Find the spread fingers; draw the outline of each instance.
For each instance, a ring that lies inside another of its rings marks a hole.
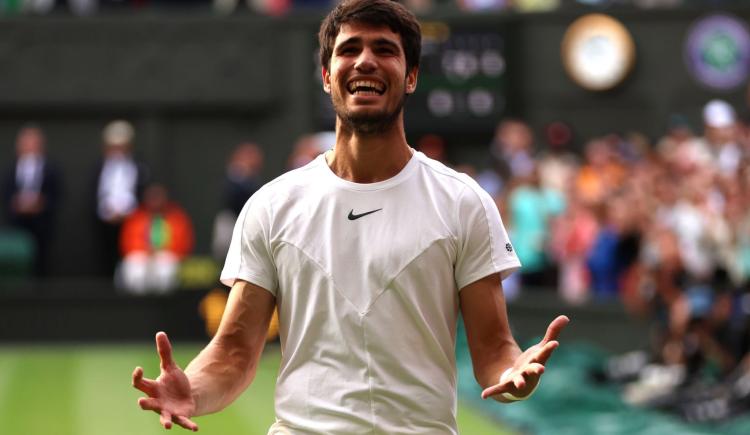
[[[562,315],[560,315],[552,321],[549,325],[542,343],[546,343],[553,340],[556,340],[561,332],[564,328],[569,322],[569,317]]]
[[[156,389],[154,381],[143,377],[143,369],[140,367],[136,367],[133,373],[132,378],[132,385],[137,389],[149,395],[154,397]]]
[[[198,431],[198,425],[192,421],[188,418],[183,416],[177,416],[173,418],[174,422],[186,429],[193,431]]]
[[[172,418],[171,414],[167,411],[162,410],[160,414],[160,422],[165,429],[171,429],[172,425]]]
[[[142,398],[144,397],[138,399],[138,404],[143,410],[147,410],[154,411],[161,414],[161,407],[157,398]]]

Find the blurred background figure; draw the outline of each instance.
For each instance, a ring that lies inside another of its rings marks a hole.
[[[723,178],[731,178],[736,177],[743,155],[743,151],[738,141],[738,127],[734,108],[724,100],[715,99],[708,102],[703,109],[704,133],[701,143],[706,153],[710,155],[714,166]]]
[[[532,167],[523,169],[524,175],[515,176],[509,188],[507,204],[511,237],[518,256],[523,266],[520,272],[521,284],[524,288],[536,289],[557,286],[557,267],[549,254],[551,239],[551,228],[553,220],[564,212],[566,207],[565,198],[557,191],[543,187],[540,182],[538,169],[532,163]]]
[[[445,164],[448,165],[447,148],[445,140],[442,136],[435,134],[428,134],[419,138],[416,144],[416,149],[420,151],[430,158]]]
[[[563,299],[571,303],[579,304],[584,302],[589,298],[590,280],[590,274],[587,267],[586,258],[591,249],[599,231],[599,225],[596,217],[591,208],[578,199],[574,194],[568,198],[568,203],[565,211],[553,220],[551,231],[551,241],[550,248],[551,254],[559,267],[558,288]]]
[[[696,140],[694,133],[686,117],[680,113],[673,113],[668,116],[666,134],[660,139],[656,145],[656,150],[663,159],[668,160],[673,159],[673,156],[677,153],[679,148],[685,146],[690,146],[690,143]]]
[[[600,205],[607,200],[611,194],[620,188],[626,175],[626,171],[621,164],[614,148],[614,136],[591,139],[585,146],[585,160],[578,172],[575,180],[577,193],[584,202],[591,205]]]
[[[145,166],[135,160],[132,154],[132,147],[135,134],[133,126],[128,122],[121,119],[109,123],[102,132],[103,150],[103,157],[96,170],[95,198],[94,209],[96,220],[95,228],[99,263],[98,271],[101,276],[112,277],[119,258],[119,239],[123,222],[138,206],[139,198],[148,179],[148,172]]]
[[[579,165],[578,158],[573,151],[573,133],[571,127],[565,123],[558,121],[549,124],[544,128],[545,148],[537,158],[539,169],[540,184],[546,188],[554,190],[563,195],[567,195],[572,187],[572,182]]]
[[[167,189],[161,184],[151,184],[144,191],[142,205],[124,221],[120,238],[120,245],[122,256],[118,282],[127,291],[138,294],[149,292],[164,293],[174,289],[178,284],[178,271],[181,259],[190,253],[193,248],[194,240],[193,228],[189,217],[180,206],[169,200]]]
[[[528,177],[535,168],[535,163],[532,155],[534,142],[534,135],[527,123],[519,119],[508,118],[500,122],[495,130],[495,134],[490,145],[490,158],[489,167],[480,173],[477,178],[478,183],[492,196],[497,197],[507,187],[507,183],[514,177]]]
[[[59,203],[61,190],[59,173],[49,161],[45,151],[45,135],[39,126],[27,125],[19,131],[16,138],[16,160],[14,165],[7,170],[3,190],[3,205],[8,223],[13,227],[26,232],[33,237],[36,253],[34,258],[33,273],[38,277],[47,275],[48,249],[51,238],[54,236],[55,218]]]
[[[625,271],[632,262],[633,257],[637,255],[637,246],[632,249],[627,249],[627,241],[631,233],[634,222],[634,214],[628,196],[623,192],[619,192],[598,207],[598,231],[595,238],[591,242],[586,259],[590,277],[590,286],[592,295],[601,300],[614,300],[619,299],[622,279]]]
[[[287,169],[294,169],[299,168],[314,160],[317,156],[326,151],[333,148],[335,144],[335,132],[325,131],[316,133],[306,134],[298,138],[287,161]]]
[[[230,243],[235,222],[247,200],[262,186],[263,182],[261,175],[263,168],[264,155],[262,149],[257,144],[246,142],[237,146],[232,153],[227,163],[225,175],[223,198],[223,207],[216,216],[214,220],[212,243],[212,254],[218,262],[223,263]]]

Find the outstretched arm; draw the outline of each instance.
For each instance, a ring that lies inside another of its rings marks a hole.
[[[152,410],[160,414],[162,425],[169,430],[172,421],[188,429],[197,430],[197,426],[188,418],[218,411],[230,404],[250,383],[254,377],[259,359],[263,348],[268,327],[275,305],[275,298],[266,289],[238,279],[233,287],[217,334],[211,341],[188,366],[183,373],[171,358],[171,345],[164,333],[157,334],[157,346],[161,362],[161,375],[155,380],[143,379],[143,370],[138,366],[133,375],[133,385],[150,397],[139,399],[139,405],[146,410]]]
[[[466,286],[460,291],[460,303],[476,380],[484,390],[482,394],[483,398],[491,397],[502,402],[513,401],[501,396],[504,392],[520,398],[525,397],[533,391],[545,369],[546,362],[558,344],[557,337],[568,322],[568,318],[561,315],[551,322],[542,341],[523,352],[516,343],[511,333],[499,274],[493,274]]]
[[[228,405],[242,393],[253,380],[264,345],[268,328],[275,306],[275,297],[263,288],[247,282],[238,280],[232,288],[220,326],[215,337],[186,368],[185,372],[191,383],[192,394],[196,403],[196,416],[219,411]]]

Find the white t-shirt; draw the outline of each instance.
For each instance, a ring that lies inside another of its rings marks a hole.
[[[99,200],[98,211],[99,217],[105,220],[109,220],[116,216],[121,216],[130,214],[138,205],[138,200],[136,195],[138,176],[138,171],[135,162],[130,157],[110,157],[105,160],[102,169],[98,189],[98,196]]]
[[[455,334],[459,307],[458,289],[493,273],[508,274],[520,266],[493,200],[470,178],[416,152],[401,172],[392,178],[378,183],[359,184],[340,179],[329,169],[323,156],[270,182],[251,197],[238,218],[221,281],[230,286],[238,278],[263,287],[276,296],[279,312],[282,359],[275,394],[276,423],[270,433],[315,434],[457,434],[456,404]]]

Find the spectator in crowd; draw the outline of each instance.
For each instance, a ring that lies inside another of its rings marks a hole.
[[[736,177],[742,157],[742,150],[738,140],[738,128],[734,108],[725,101],[716,99],[709,102],[703,107],[704,136],[701,140],[701,145],[711,157],[711,163],[721,176],[725,178]]]
[[[714,178],[710,169],[705,169],[696,173],[690,178],[683,180],[681,187],[681,197],[672,209],[670,226],[677,237],[680,249],[680,253],[685,269],[692,278],[698,281],[703,281],[711,279],[717,267],[717,255],[718,249],[725,237],[725,224],[720,214],[719,205],[712,203],[712,197],[721,193],[712,191]]]
[[[750,280],[750,206],[750,179],[749,175],[750,169],[747,164],[740,171],[741,176],[733,180],[730,185],[730,191],[727,199],[726,208],[727,223],[731,237],[731,250],[727,253],[726,262],[730,277],[735,286],[740,287]]]
[[[289,170],[299,168],[309,163],[322,153],[332,148],[335,143],[335,132],[320,132],[318,133],[307,134],[300,137],[295,144],[293,150],[288,159],[287,167]]]
[[[549,254],[550,234],[551,223],[553,219],[564,211],[566,206],[564,197],[558,192],[541,186],[537,168],[528,168],[528,173],[516,177],[515,185],[509,191],[507,203],[511,236],[518,257],[524,266],[521,272],[521,284],[525,287],[540,287],[555,286],[557,281],[556,265],[551,261]]]
[[[240,144],[236,147],[231,156],[226,169],[226,175],[224,195],[225,205],[227,209],[238,215],[249,198],[254,193],[262,186],[261,173],[263,168],[264,156],[262,149],[258,145],[248,142]]]
[[[226,256],[235,222],[243,207],[247,201],[262,185],[261,173],[263,168],[263,161],[264,157],[262,149],[254,143],[247,142],[238,145],[232,153],[227,164],[224,185],[224,202],[223,207],[217,215],[214,221],[212,248],[212,252],[217,261],[222,261]]]
[[[559,268],[558,286],[562,297],[570,303],[583,303],[589,298],[590,276],[586,264],[586,258],[592,247],[599,230],[599,225],[592,208],[576,197],[575,190],[572,190],[566,210],[560,216],[553,220],[552,228],[551,253]]]
[[[599,214],[598,232],[588,252],[587,263],[591,279],[591,289],[594,296],[600,299],[616,300],[619,296],[622,281],[625,271],[632,263],[633,258],[637,255],[637,246],[633,247],[630,237],[634,237],[634,212],[628,197],[625,192],[619,192],[598,206]]]
[[[507,118],[499,123],[490,146],[490,167],[478,174],[477,181],[491,196],[496,197],[501,194],[509,181],[514,177],[527,177],[536,166],[532,156],[534,140],[532,129],[522,120],[511,118]]]
[[[573,134],[571,128],[566,124],[560,121],[551,123],[545,127],[546,148],[542,154],[536,158],[539,168],[540,183],[545,188],[554,190],[563,195],[567,195],[572,185],[573,178],[579,166],[578,159],[571,150],[573,143]]]
[[[669,117],[667,125],[667,133],[657,142],[657,151],[662,158],[669,160],[671,156],[675,154],[677,149],[684,145],[696,140],[694,133],[685,116],[679,113],[672,113]]]
[[[181,207],[169,200],[167,189],[161,184],[151,184],[144,191],[142,205],[124,220],[120,241],[121,252],[123,257],[119,277],[120,284],[129,292],[140,294],[150,291],[161,293],[174,289],[178,283],[178,271],[180,260],[190,253],[193,247],[194,235],[190,219]]]
[[[420,151],[430,158],[445,164],[448,164],[446,143],[444,138],[436,134],[426,134],[418,139],[416,145],[416,149]]]
[[[578,172],[575,180],[577,193],[584,202],[593,205],[598,205],[606,201],[611,194],[620,188],[626,174],[625,169],[621,164],[613,145],[618,139],[613,136],[592,139],[585,146],[585,162]]]
[[[59,172],[46,156],[44,134],[39,126],[29,125],[19,129],[16,140],[16,152],[17,158],[14,165],[8,169],[3,188],[3,206],[7,214],[6,218],[10,225],[27,232],[32,236],[35,243],[36,253],[33,270],[36,276],[45,276],[48,271],[48,259],[50,241],[54,234],[55,219],[59,204],[61,189]]]
[[[103,158],[96,170],[94,206],[96,237],[98,248],[96,257],[99,261],[99,273],[103,276],[113,276],[119,257],[119,239],[123,222],[138,206],[139,198],[148,179],[148,172],[145,166],[134,159],[132,153],[132,146],[134,138],[134,129],[128,121],[117,120],[109,123],[103,131]]]

